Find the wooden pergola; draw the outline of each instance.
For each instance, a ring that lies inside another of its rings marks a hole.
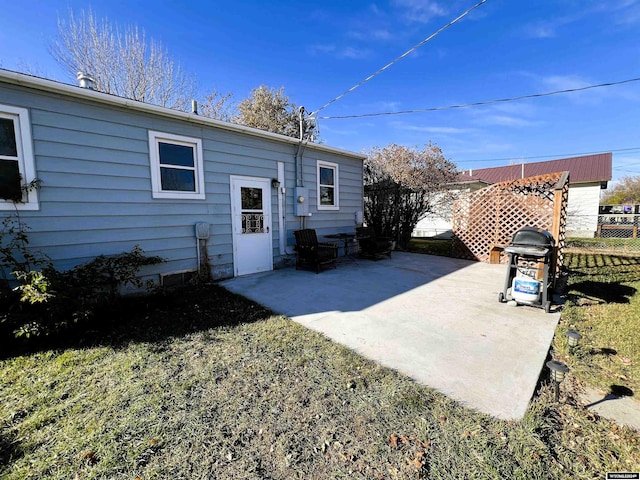
[[[557,251],[556,268],[559,269],[563,263],[563,252],[565,244],[565,233],[569,184],[569,172],[554,173],[508,181],[495,184],[478,191],[465,194],[454,202],[453,217],[454,251],[458,257],[478,260],[485,262],[506,262],[506,256],[501,254],[503,247],[509,244],[514,233],[521,228],[527,226],[537,227],[549,231],[555,239]]]

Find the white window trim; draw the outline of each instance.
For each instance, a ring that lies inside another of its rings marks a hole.
[[[152,198],[177,199],[188,199],[205,200],[205,189],[202,140],[197,138],[189,137],[154,131],[149,131],[149,149],[151,166]],[[167,191],[162,190],[160,171],[159,142],[190,146],[194,147],[195,186],[196,192]]]
[[[33,148],[31,128],[29,117],[29,111],[23,108],[4,105],[0,105],[0,115],[5,114],[13,117],[18,116],[16,139],[18,154],[18,163],[23,185],[28,184],[36,179],[35,158]],[[34,189],[25,193],[26,197],[26,202],[16,202],[0,199],[0,210],[4,211],[9,210],[21,210],[32,211],[39,210],[39,205],[38,190]]]
[[[316,181],[317,199],[317,210],[339,210],[339,165],[335,163],[322,161],[317,161]],[[320,169],[321,167],[334,169],[334,197],[335,205],[321,205],[320,192]]]

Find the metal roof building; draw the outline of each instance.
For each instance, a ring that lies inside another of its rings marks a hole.
[[[599,182],[602,188],[606,188],[607,183],[612,177],[612,153],[609,152],[554,160],[478,169],[469,170],[462,173],[459,177],[460,181],[483,181],[489,183],[493,183],[565,171],[570,172],[570,184]]]

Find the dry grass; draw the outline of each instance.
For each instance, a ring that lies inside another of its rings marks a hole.
[[[637,255],[640,250],[640,240],[631,238],[568,238],[566,242],[566,247],[571,250],[576,251],[586,251],[597,252],[628,253]]]
[[[556,336],[554,347],[572,369],[574,375],[600,389],[607,391],[614,385],[625,387],[640,393],[640,307],[640,257],[617,254],[573,251],[567,255],[567,266],[569,270],[569,301],[564,309],[560,326]],[[568,348],[564,334],[568,329],[576,329],[584,336],[574,355],[568,355]]]
[[[428,254],[441,256],[452,257],[453,255],[452,239],[436,239],[426,237],[428,238],[412,238],[409,245],[408,251],[416,253]]]
[[[119,311],[120,322],[82,335],[63,346],[9,356],[0,363],[0,477],[7,479],[241,479],[384,479],[436,478],[599,479],[606,471],[627,471],[640,465],[638,433],[615,426],[576,406],[570,397],[561,405],[554,405],[545,386],[521,422],[499,421],[465,408],[450,399],[399,374],[368,361],[321,336],[222,289],[212,286],[123,305]]]

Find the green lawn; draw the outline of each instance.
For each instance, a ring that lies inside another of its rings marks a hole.
[[[566,264],[569,274],[568,302],[563,311],[562,318],[553,347],[563,355],[564,360],[572,369],[572,374],[595,387],[606,391],[613,385],[629,388],[636,393],[640,392],[640,292],[640,256],[575,250],[566,256]],[[568,349],[564,335],[568,329],[577,329],[583,337],[574,355],[568,355]]]
[[[0,477],[4,479],[164,479],[168,478],[327,479],[355,478],[372,479],[438,478],[593,479],[608,471],[637,470],[640,460],[637,432],[615,426],[576,406],[572,397],[563,397],[564,404],[553,404],[548,386],[543,386],[523,420],[515,422],[500,421],[475,412],[399,374],[368,361],[321,336],[218,287],[210,286],[126,302],[108,316],[115,320],[37,352],[8,355],[0,364]]]
[[[566,242],[566,247],[571,250],[576,249],[580,251],[588,250],[602,253],[607,251],[612,252],[626,252],[636,254],[640,253],[640,239],[624,238],[568,238]]]
[[[409,245],[408,251],[416,253],[420,253],[427,254],[450,257],[453,255],[452,242],[450,239],[435,239],[427,237],[423,238],[412,238]]]

